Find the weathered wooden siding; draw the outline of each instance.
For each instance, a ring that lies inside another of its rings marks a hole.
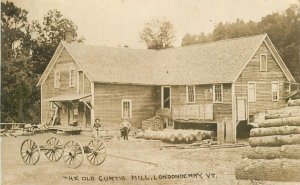
[[[223,103],[213,103],[213,95],[212,88],[213,90],[213,85],[196,85],[195,88],[195,103],[187,103],[186,94],[186,86],[172,86],[171,89],[171,99],[172,105],[176,105],[195,104],[213,104],[213,120],[217,121],[218,122],[225,120],[231,120],[232,114],[232,97],[231,84],[223,84]]]
[[[256,102],[252,102],[248,103],[249,110],[249,114],[253,115],[260,112],[264,112],[267,110],[280,108],[286,106],[286,102],[285,102],[284,98],[287,94],[286,90],[287,90],[288,86],[283,83],[288,81],[284,74],[281,70],[279,66],[265,44],[263,43],[255,54],[254,56],[238,78],[235,84],[235,93],[236,97],[247,97],[248,95],[247,90],[248,92],[248,81],[256,81]],[[279,101],[272,101],[272,97],[271,84],[272,81],[277,81],[280,83],[279,88]],[[267,53],[267,72],[261,72],[260,70],[260,53]]]
[[[60,95],[69,94],[77,94],[77,83],[75,83],[75,87],[70,87],[69,84],[69,72],[70,68],[74,68],[74,69],[78,70],[78,67],[66,50],[63,50],[58,59],[57,58],[57,62],[54,66],[49,75],[41,87],[42,115],[42,122],[46,122],[46,118],[50,116],[50,102],[44,101],[43,100]],[[59,113],[60,121],[62,125],[68,125],[69,120],[73,120],[73,107],[71,106],[68,107],[72,110],[68,111],[66,106],[60,104],[62,109],[61,109]],[[54,88],[54,70],[56,70],[57,69],[61,70],[60,71],[60,87],[58,88]],[[84,120],[80,116],[84,116],[82,115],[79,116],[78,120],[80,121]],[[91,86],[85,85],[87,86],[87,88]]]
[[[107,127],[115,128],[119,128],[119,126],[122,121],[122,99],[131,99],[132,103],[132,118],[127,119],[136,127],[141,127],[141,122],[146,119],[153,117],[157,108],[158,108],[157,104],[155,103],[157,98],[155,92],[157,88],[152,86],[132,85],[125,85],[107,84],[95,83],[95,94],[94,98],[95,104],[95,118],[100,118],[102,123]]]
[[[84,93],[86,94],[90,94],[91,92],[91,83],[87,77],[88,76],[84,75]]]
[[[211,84],[209,85],[196,85],[195,88],[195,103],[187,103],[186,94],[186,86],[171,86],[171,104],[174,105],[197,104],[213,104],[213,120],[217,122],[226,122],[226,132],[227,140],[229,141],[233,141],[235,137],[234,134],[233,122],[232,117],[232,93],[231,84],[223,84],[223,103],[213,103],[213,85]],[[159,89],[158,88],[157,93],[160,97],[161,90]],[[161,107],[161,102],[159,97],[159,107]]]

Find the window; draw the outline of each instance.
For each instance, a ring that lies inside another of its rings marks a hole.
[[[131,100],[122,100],[122,118],[131,118],[132,116],[132,107]]]
[[[248,82],[248,102],[256,102],[256,83],[254,82]]]
[[[213,85],[213,102],[216,103],[223,103],[223,85],[221,84],[216,84],[218,85]]]
[[[260,57],[260,71],[267,71],[267,54],[261,54]]]
[[[75,87],[76,79],[76,70],[74,69],[70,69],[69,74],[69,87]]]
[[[187,101],[187,103],[195,103],[195,86],[186,86]]]
[[[254,123],[255,122],[254,115],[249,115],[249,123]]]
[[[279,82],[272,82],[272,86],[271,84],[272,90],[272,101],[278,101],[279,99]]]
[[[172,119],[168,118],[164,118],[164,123],[165,123],[167,128],[173,128],[174,126],[174,121],[173,123]]]
[[[54,88],[59,88],[60,86],[60,71],[59,70],[55,70],[54,73]]]

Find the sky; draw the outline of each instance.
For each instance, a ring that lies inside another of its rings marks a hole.
[[[276,12],[282,12],[292,4],[298,2],[298,0],[10,0],[17,6],[27,10],[29,21],[36,20],[42,21],[43,17],[49,10],[54,9],[61,11],[63,15],[69,19],[73,20],[78,27],[79,36],[83,36],[87,44],[107,46],[115,47],[127,45],[131,48],[145,48],[145,44],[140,41],[139,34],[143,30],[145,23],[153,19],[159,19],[164,18],[169,21],[174,25],[176,34],[176,40],[173,46],[177,47],[181,45],[181,40],[186,33],[194,34],[207,33],[211,32],[219,22],[233,22],[238,18],[247,21],[258,21],[264,16]]]

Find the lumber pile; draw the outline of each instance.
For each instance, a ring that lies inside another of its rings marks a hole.
[[[196,141],[194,143],[186,144],[169,144],[166,145],[164,144],[160,146],[161,151],[163,148],[167,148],[184,149],[197,149],[202,148],[217,149],[233,148],[242,147],[248,147],[249,145],[250,144],[237,143],[233,144],[227,143],[223,143],[219,141],[214,141],[211,139],[204,139],[206,140]]]
[[[253,128],[250,132],[249,144],[252,147],[244,153],[242,162],[235,168],[235,175],[237,179],[250,180],[277,181],[295,181],[300,182],[300,100],[290,100],[288,103],[288,107],[274,111],[269,111],[265,116],[265,120],[258,124],[258,128]]]
[[[148,130],[155,130],[153,131],[163,130],[164,128],[164,122],[163,117],[159,116],[155,116],[146,120],[142,121],[142,126],[141,128],[143,131]]]
[[[136,138],[142,138],[150,140],[159,140],[171,142],[179,141],[180,142],[193,142],[198,140],[199,141],[204,139],[213,138],[215,137],[215,135],[214,131],[200,130],[193,130],[175,129],[177,130],[170,129],[167,129],[159,131],[147,130],[137,133]]]

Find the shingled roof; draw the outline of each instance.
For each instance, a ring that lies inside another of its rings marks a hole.
[[[98,46],[94,46],[77,43],[70,43],[62,42],[62,44],[91,80],[95,82],[112,83],[137,84],[154,85],[189,85],[202,84],[225,83],[233,83],[253,56],[259,47],[268,36],[265,34],[253,36],[219,41],[214,42],[160,50],[147,50],[124,48],[117,48]]]

